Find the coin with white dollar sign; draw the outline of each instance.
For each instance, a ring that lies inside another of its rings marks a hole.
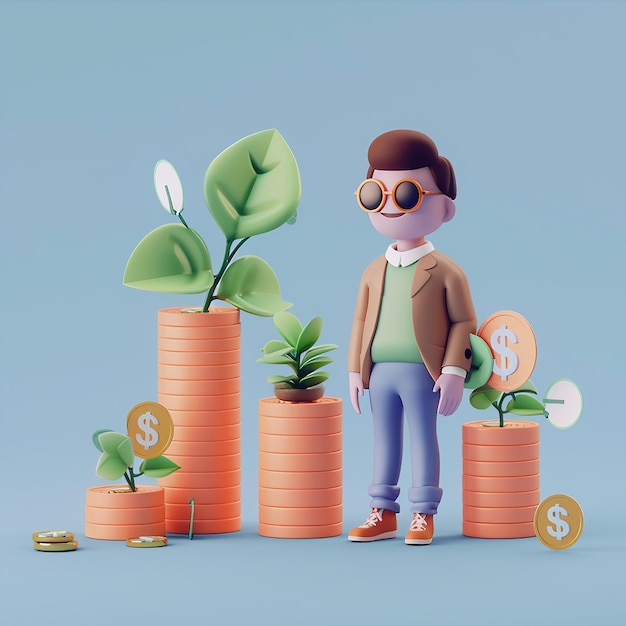
[[[534,521],[535,534],[542,544],[551,549],[560,550],[571,547],[579,538],[583,530],[584,520],[582,509],[576,500],[564,494],[556,494],[546,498],[540,503],[535,512]]]
[[[172,418],[168,410],[161,404],[154,402],[143,402],[134,406],[130,411],[127,418],[127,424],[128,434],[131,440],[134,452],[138,457],[146,459],[154,458],[163,454],[170,444],[173,438],[174,426]]]

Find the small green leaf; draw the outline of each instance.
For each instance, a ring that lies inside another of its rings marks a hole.
[[[545,410],[544,405],[534,397],[526,395],[516,395],[516,396],[507,407],[507,410],[517,415],[525,416],[534,415],[543,415]]]
[[[266,343],[262,350],[265,355],[268,355],[280,351],[287,350],[283,354],[290,352],[292,348],[285,343],[279,340],[271,340]]]
[[[123,476],[127,469],[127,466],[120,456],[114,453],[103,452],[98,462],[96,469],[96,474],[102,478],[109,480],[116,480],[122,476]]]
[[[297,340],[296,348],[297,354],[301,354],[308,350],[316,343],[320,336],[323,323],[321,317],[317,316],[312,319],[302,330]]]
[[[92,440],[94,445],[100,452],[104,451],[100,444],[99,439],[99,435],[106,432],[114,432],[110,429],[102,429],[95,431],[93,435],[92,436]]]
[[[501,392],[492,388],[487,385],[485,385],[474,390],[470,395],[469,399],[470,403],[474,408],[482,410],[489,408],[493,402],[497,402],[501,396]]]
[[[145,475],[156,478],[162,478],[168,476],[179,469],[181,467],[164,456],[158,456],[143,461],[140,466],[139,471],[144,473]]]
[[[126,286],[149,291],[186,294],[206,292],[213,284],[214,280],[209,252],[203,240],[195,231],[180,224],[168,224],[155,229],[140,241],[130,257],[125,270],[123,282]]]
[[[300,322],[296,316],[291,313],[284,311],[275,314],[273,319],[275,327],[290,346],[295,349],[298,343],[298,339],[303,330]]]
[[[205,175],[204,184],[205,201],[216,222],[229,241],[260,234],[277,228],[292,217],[298,205],[301,192],[300,177],[296,161],[288,145],[277,130],[270,129],[245,137],[226,149],[211,162]]]
[[[296,365],[296,361],[286,353],[285,354],[276,353],[261,357],[255,360],[260,363],[270,364],[277,365]]]
[[[98,441],[103,452],[108,454],[114,457],[118,457],[125,465],[125,467],[132,467],[134,460],[134,455],[130,438],[128,436],[112,431],[109,431],[98,434]]]
[[[298,380],[295,375],[287,376],[282,376],[272,375],[267,378],[267,380],[270,384],[283,383],[292,383]]]
[[[323,371],[314,373],[300,379],[298,387],[304,388],[308,388],[322,383],[326,381],[330,376],[329,372]]]
[[[338,348],[338,346],[334,344],[321,344],[310,349],[304,356],[302,364],[305,364],[308,360],[316,357],[327,352],[334,350]]]
[[[314,372],[319,369],[328,365],[333,362],[333,358],[321,356],[316,358],[308,360],[306,364],[301,365],[299,372],[300,376],[304,377]]]
[[[525,384],[511,392],[515,394],[519,393],[531,393],[537,395],[538,392],[536,387],[532,381],[528,380]]]
[[[278,280],[271,266],[261,258],[254,256],[243,256],[232,263],[225,272],[217,291],[217,297],[246,312],[261,316],[271,316],[290,307],[291,303],[282,300]]]

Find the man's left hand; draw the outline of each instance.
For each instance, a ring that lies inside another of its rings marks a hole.
[[[452,415],[458,408],[461,402],[463,396],[464,382],[464,378],[455,374],[444,373],[440,375],[433,388],[433,392],[440,392],[440,398],[438,406],[438,413],[445,416]]]

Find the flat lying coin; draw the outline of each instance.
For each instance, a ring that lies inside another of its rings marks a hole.
[[[32,539],[37,542],[56,543],[62,543],[74,541],[74,532],[63,530],[47,530],[34,533],[33,532]]]
[[[34,541],[34,548],[39,551],[54,552],[60,552],[71,551],[76,550],[78,545],[77,541],[75,541],[56,543],[40,542]]]
[[[163,536],[139,536],[141,537],[131,538],[126,540],[126,544],[128,547],[141,548],[164,547],[167,543],[167,538]]]

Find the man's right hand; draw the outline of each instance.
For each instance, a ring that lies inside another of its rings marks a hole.
[[[362,377],[359,372],[349,372],[349,382],[350,400],[355,411],[359,414],[361,413],[360,407],[359,396],[364,396],[364,386]]]

